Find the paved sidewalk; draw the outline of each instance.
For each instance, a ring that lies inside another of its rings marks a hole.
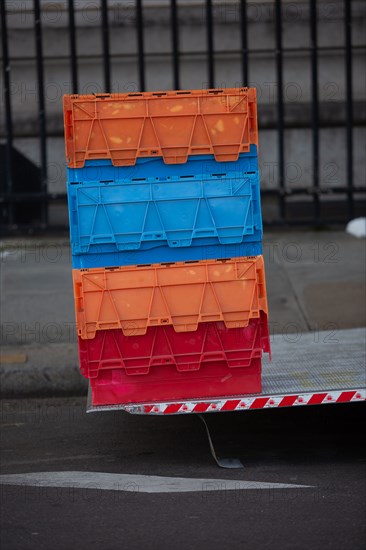
[[[86,383],[78,373],[77,360],[77,344],[73,304],[70,249],[66,238],[4,240],[1,245],[0,265],[1,269],[1,295],[2,299],[1,326],[2,359],[1,370],[2,380],[1,395],[75,394],[85,392]],[[300,333],[312,331],[317,335],[321,330],[332,338],[333,331],[366,326],[365,297],[366,264],[365,251],[366,241],[354,238],[341,231],[312,232],[288,230],[264,233],[264,249],[270,317],[271,335],[281,334],[290,341],[295,341]]]

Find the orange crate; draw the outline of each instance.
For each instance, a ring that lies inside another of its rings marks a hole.
[[[76,168],[83,167],[86,160],[110,159],[115,166],[135,165],[137,157],[162,157],[167,164],[185,163],[189,155],[214,154],[216,161],[236,161],[240,153],[250,152],[250,144],[258,144],[256,88],[230,88],[217,90],[203,90],[87,95],[64,95],[64,116],[66,155],[69,167]]]
[[[76,317],[79,336],[83,339],[95,338],[96,330],[121,329],[126,336],[145,334],[149,326],[173,325],[176,332],[195,331],[200,322],[223,321],[227,328],[235,328],[246,327],[251,318],[258,318],[261,310],[268,314],[263,256],[253,257],[168,264],[153,264],[145,266],[130,266],[111,268],[100,268],[73,270]]]

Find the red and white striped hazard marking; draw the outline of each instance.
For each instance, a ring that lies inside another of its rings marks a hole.
[[[263,395],[232,398],[228,399],[226,398],[211,400],[206,400],[169,403],[155,403],[136,405],[126,405],[123,407],[127,412],[135,414],[158,414],[163,415],[193,413],[202,413],[215,412],[236,411],[307,405],[331,404],[362,401],[366,400],[366,389],[353,389],[351,390],[317,392],[268,396]]]

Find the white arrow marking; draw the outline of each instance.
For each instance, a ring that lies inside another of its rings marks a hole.
[[[48,487],[57,487],[117,491],[121,491],[145,493],[174,493],[210,491],[282,489],[310,488],[313,486],[279,483],[218,479],[204,479],[154,476],[127,474],[119,474],[96,472],[70,471],[72,472],[44,472],[4,475],[0,475],[0,484],[5,485]]]

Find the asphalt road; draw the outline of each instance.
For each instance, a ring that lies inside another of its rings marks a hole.
[[[203,424],[195,415],[172,417],[139,417],[120,412],[86,414],[84,398],[49,400],[3,400],[1,407],[1,475],[40,472],[76,472],[94,472],[154,476],[162,476],[162,492],[167,477],[172,478],[217,479],[217,490],[208,491],[203,483],[201,490],[148,493],[137,483],[131,483],[127,490],[103,490],[103,480],[95,474],[95,483],[87,488],[76,488],[75,483],[63,488],[26,485],[1,485],[1,550],[57,549],[144,549],[251,549],[364,549],[366,537],[365,452],[363,448],[364,404],[347,404],[206,415],[219,456],[240,458],[245,469],[228,470],[218,469],[211,456]],[[254,482],[265,482],[307,486],[285,488],[257,489]],[[228,480],[238,480],[238,490],[225,490]],[[239,481],[252,482],[252,486],[241,488]]]

